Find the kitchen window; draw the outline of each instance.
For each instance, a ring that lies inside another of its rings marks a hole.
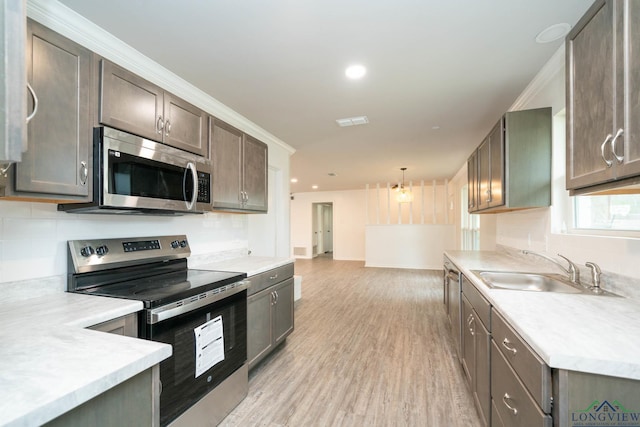
[[[469,214],[468,209],[468,186],[466,185],[462,187],[460,195],[461,199],[460,205],[461,209],[461,250],[479,250],[479,227],[480,229],[479,215],[475,214]]]
[[[576,229],[597,230],[609,230],[640,231],[640,194],[618,194],[614,195],[586,196],[578,196],[574,198],[574,223]]]

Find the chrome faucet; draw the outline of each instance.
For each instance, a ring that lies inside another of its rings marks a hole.
[[[535,255],[545,259],[553,263],[563,270],[568,276],[571,281],[576,284],[580,284],[580,279],[579,270],[576,264],[563,255],[557,254],[560,257],[567,261],[569,265],[567,269],[557,260],[547,255],[540,253],[532,251],[527,250],[523,250],[522,253],[527,254]]]
[[[592,280],[593,284],[590,288],[594,293],[604,293],[600,287],[601,277],[601,271],[600,267],[596,264],[592,262],[586,262],[585,265],[591,269],[592,276]]]

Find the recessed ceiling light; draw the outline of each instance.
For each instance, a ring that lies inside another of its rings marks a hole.
[[[571,29],[571,25],[567,23],[558,23],[550,26],[541,31],[535,38],[536,42],[541,44],[553,42],[566,36]]]
[[[434,126],[432,126],[432,130],[439,130],[440,128],[440,126],[436,125]]]
[[[312,188],[312,189],[316,190],[314,189],[318,189],[318,186],[317,185],[313,185]]]
[[[298,179],[296,178],[291,178],[290,182],[293,183],[297,183],[298,181]]]
[[[365,116],[359,116],[357,117],[345,118],[336,120],[337,124],[341,127],[346,127],[359,125],[368,124],[369,122],[367,117]]]
[[[351,79],[359,79],[363,77],[366,73],[366,68],[359,64],[355,64],[357,65],[352,65],[346,68],[345,73],[346,76]]]

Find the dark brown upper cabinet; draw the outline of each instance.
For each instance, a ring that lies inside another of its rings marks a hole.
[[[640,179],[640,100],[638,96],[640,89],[640,3],[632,0],[598,0],[587,12],[568,35],[566,41],[566,68],[567,142],[566,187],[572,195],[605,192],[638,192]]]
[[[209,156],[207,133],[207,114],[198,108],[129,71],[103,59],[100,62],[100,93],[99,122],[103,124],[206,157]]]
[[[549,206],[551,201],[551,108],[536,109],[510,112],[503,115],[480,145],[472,154],[467,163],[468,171],[469,213],[492,213],[513,210]]]

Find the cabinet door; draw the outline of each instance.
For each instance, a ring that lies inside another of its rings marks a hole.
[[[491,338],[490,334],[482,322],[476,319],[475,326],[475,333],[476,351],[475,355],[476,365],[475,373],[476,373],[474,389],[474,399],[483,425],[486,426],[490,425],[491,402],[490,385],[490,343]]]
[[[478,160],[477,151],[475,151],[468,160],[467,164],[468,186],[468,211],[471,212],[476,211],[478,208],[477,204],[478,192],[478,166],[477,168]]]
[[[468,384],[472,387],[475,374],[475,337],[474,324],[479,321],[474,317],[472,307],[463,294],[462,301],[462,311],[463,315],[462,334],[462,363],[464,371]]]
[[[138,338],[138,324],[137,313],[127,315],[89,327],[89,329],[120,335]]]
[[[566,76],[568,89],[567,96],[567,146],[566,189],[574,189],[608,181],[614,179],[614,168],[608,167],[602,154],[613,164],[614,160],[609,145],[614,133],[614,97],[615,67],[613,27],[614,1],[602,1],[595,4],[567,37],[567,61]]]
[[[452,336],[453,336],[456,354],[459,360],[461,356],[460,351],[461,342],[460,344],[461,330],[461,302],[460,281],[448,280],[448,289],[449,295],[448,299],[449,305],[449,316],[451,327]]]
[[[618,102],[617,111],[625,113],[616,115],[617,129],[624,128],[624,133],[621,139],[622,144],[616,144],[617,155],[624,155],[624,162],[618,166],[616,173],[617,177],[635,176],[640,175],[640,119],[640,99],[638,95],[640,89],[640,4],[636,1],[626,0],[624,4],[625,17],[622,24],[618,18],[617,31],[620,51],[624,53],[625,61],[618,57],[618,69],[623,71],[618,73],[619,79],[624,78],[624,84],[618,83],[616,98]],[[620,17],[623,11],[618,9],[616,16]]]
[[[207,133],[207,116],[205,112],[183,100],[165,91],[164,96],[164,142],[169,145],[206,157],[209,155]]]
[[[227,208],[238,209],[242,208],[241,197],[242,167],[241,169],[242,153],[243,133],[229,125],[217,119],[211,118],[210,131],[212,165],[213,169],[213,208]]]
[[[478,160],[477,166],[478,170],[477,176],[478,178],[478,189],[477,202],[478,210],[485,209],[489,207],[491,191],[491,175],[490,177],[491,163],[490,159],[491,155],[490,140],[488,136],[481,144],[477,150]]]
[[[243,188],[246,194],[245,203],[244,208],[248,210],[266,212],[268,208],[268,181],[267,169],[268,167],[268,148],[266,144],[252,137],[245,135],[243,150]]]
[[[270,351],[273,346],[272,323],[272,305],[275,299],[270,288],[248,297],[247,302],[247,357],[250,369],[265,355]]]
[[[22,162],[16,165],[16,191],[43,193],[54,195],[85,197],[89,195],[88,174],[90,148],[92,144],[91,107],[90,98],[93,53],[86,49],[33,21],[29,20],[27,30],[27,77],[38,99],[38,112],[28,125],[28,150],[24,153]]]
[[[163,105],[163,93],[162,89],[138,76],[106,60],[101,60],[100,71],[100,96],[99,123],[135,134],[142,137],[161,142],[163,135],[161,130],[164,126]]]
[[[283,341],[294,329],[294,282],[293,278],[291,278],[274,287],[275,296],[274,315],[274,339],[276,345]]]
[[[494,127],[489,135],[490,151],[490,188],[489,207],[502,206],[505,200],[504,195],[504,167],[505,169],[504,155],[505,147],[503,122],[501,118]]]
[[[446,269],[446,267],[443,271],[443,301],[445,312],[446,313],[448,318],[450,319],[450,311],[449,290],[450,286],[448,277],[448,273]]]

